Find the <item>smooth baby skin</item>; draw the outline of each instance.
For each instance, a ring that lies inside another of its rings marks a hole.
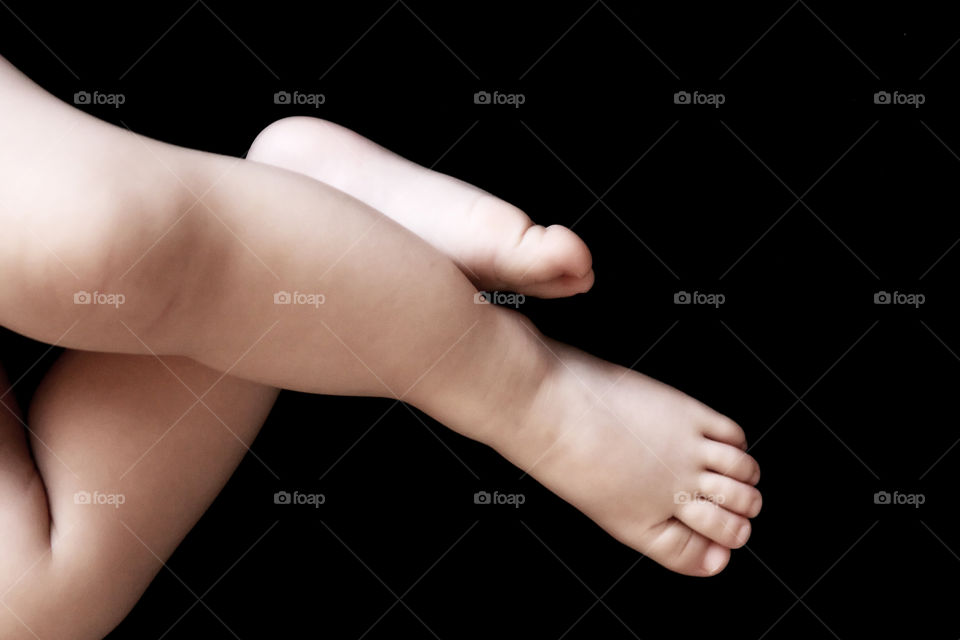
[[[250,420],[254,434],[272,402],[270,386],[319,393],[400,397],[463,434],[489,444],[621,540],[676,572],[710,576],[725,567],[731,550],[745,542],[750,530],[748,518],[760,511],[757,463],[745,451],[744,431],[682,392],[546,338],[521,315],[492,305],[475,304],[476,286],[489,284],[552,296],[580,292],[592,283],[589,252],[570,231],[532,226],[529,219],[473,187],[406,163],[353,134],[310,121],[286,122],[264,132],[251,151],[253,163],[166,145],[96,121],[53,99],[5,63],[0,63],[0,169],[11,178],[0,185],[0,324],[40,340],[76,349],[180,358],[201,371],[219,371],[237,379],[237,390],[257,400],[238,421]],[[332,134],[345,154],[353,143],[364,163],[346,165],[339,175],[326,175],[329,160],[318,157]],[[396,185],[383,194],[367,191],[349,166],[366,168],[383,176],[376,184]],[[74,304],[74,294],[81,291],[124,295],[124,304]],[[170,538],[153,542],[169,552],[197,517],[197,508],[188,509]],[[323,296],[323,304],[274,304],[274,295],[281,291]],[[203,505],[236,464],[228,459],[213,478],[200,483]],[[44,422],[51,439],[68,424],[73,407]],[[103,571],[118,560],[107,553],[88,562],[90,571]],[[84,449],[84,428],[60,445]],[[138,418],[117,421],[117,442]],[[459,233],[457,219],[490,233]],[[51,482],[51,505],[62,499],[63,485]],[[157,475],[180,472],[176,456]],[[433,230],[429,216],[449,213]],[[43,526],[34,527],[40,550],[43,549]],[[292,128],[297,139],[282,140]]]

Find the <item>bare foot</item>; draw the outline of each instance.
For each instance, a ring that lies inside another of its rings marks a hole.
[[[593,284],[592,260],[588,248],[576,234],[561,225],[546,227],[534,224],[524,212],[482,190],[454,178],[426,169],[393,153],[352,131],[327,121],[304,117],[292,117],[273,123],[259,135],[249,151],[247,158],[307,175],[347,193],[394,219],[448,255],[479,288],[487,290],[507,289],[544,298],[563,297],[587,291]]]
[[[556,356],[555,364],[518,428],[514,421],[491,443],[499,452],[582,511],[614,537],[674,571],[693,576],[710,576],[722,570],[729,561],[730,550],[744,545],[751,533],[750,519],[761,509],[761,494],[754,486],[760,478],[757,462],[744,451],[746,444],[743,430],[731,420],[677,390],[638,373],[601,360],[566,345],[545,339],[544,343]]]

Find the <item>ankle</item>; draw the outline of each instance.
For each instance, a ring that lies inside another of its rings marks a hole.
[[[501,443],[514,437],[527,421],[527,416],[557,363],[546,345],[546,340],[529,319],[516,312],[497,307],[488,308],[491,312],[481,322],[470,344],[458,354],[448,354],[452,361],[443,374],[426,379],[409,397],[412,403],[461,434],[498,449]]]

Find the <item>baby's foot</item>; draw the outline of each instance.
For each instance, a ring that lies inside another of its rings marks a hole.
[[[750,519],[761,510],[761,494],[754,486],[759,478],[759,466],[747,452],[743,430],[734,422],[670,386],[550,340],[546,342],[558,360],[519,428],[507,428],[490,443],[502,454],[594,520],[614,537],[672,570],[692,576],[711,576],[726,567],[731,549],[743,546],[751,533]]]
[[[519,209],[471,185],[417,165],[342,127],[319,119],[295,117],[276,122],[259,135],[249,152],[247,158],[307,175],[344,191],[394,219],[448,255],[479,288],[487,290],[507,289],[544,298],[567,296],[587,291],[594,283],[590,251],[580,238],[566,227],[556,225],[545,228],[535,224]]]

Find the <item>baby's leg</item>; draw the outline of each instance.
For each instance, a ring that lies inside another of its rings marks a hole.
[[[40,340],[78,349],[191,356],[212,368],[262,383],[309,392],[431,399],[431,411],[443,420],[466,412],[478,438],[492,409],[483,397],[457,398],[455,391],[484,380],[503,401],[523,403],[536,387],[550,359],[517,314],[475,302],[476,289],[451,260],[404,227],[353,198],[313,179],[272,167],[172,147],[107,127],[91,133],[81,121],[76,136],[85,143],[78,149],[69,140],[54,148],[55,162],[36,166],[10,159],[8,176],[0,190],[16,195],[2,200],[20,202],[10,234],[0,240],[13,249],[0,252],[5,277],[0,282],[0,324]],[[68,174],[60,190],[17,191],[33,173],[47,171],[51,165]],[[100,194],[99,173],[111,185],[137,186],[139,194],[94,207],[84,193]],[[0,150],[0,165],[13,146],[32,147],[20,132],[57,127],[58,118],[46,127],[24,125],[9,134],[12,143]],[[76,291],[125,296],[118,304],[75,304]],[[280,291],[312,295],[307,304],[274,304]],[[45,112],[35,107],[14,115],[28,121]],[[198,205],[192,194],[206,194]]]
[[[247,379],[310,392],[402,397],[463,434],[489,444],[583,510],[614,536],[675,570],[694,575],[715,574],[750,532],[748,518],[759,510],[756,463],[740,449],[744,434],[735,424],[672,388],[543,338],[521,315],[494,306],[474,304],[475,289],[451,260],[404,227],[329,185],[275,168],[163,145],[98,125],[95,134],[84,128],[89,144],[78,150],[66,144],[56,148],[60,164],[67,171],[87,160],[78,173],[137,187],[121,208],[84,207],[83,228],[70,233],[75,220],[47,209],[49,194],[23,199],[23,224],[35,237],[55,239],[55,254],[83,263],[85,289],[125,293],[127,305],[73,305],[77,283],[51,258],[44,269],[29,269],[45,254],[18,226],[19,261],[0,251],[10,277],[0,283],[0,321],[24,333],[77,348],[180,354]],[[324,304],[274,304],[277,290],[325,295]],[[86,202],[83,181],[72,174],[65,187],[73,202]],[[11,161],[12,180],[0,185],[18,192],[17,172],[33,175],[37,167]],[[30,123],[7,133],[13,147],[30,146]],[[40,107],[18,111],[14,100],[1,105],[27,121],[45,113]],[[31,123],[34,130],[48,131],[58,123]],[[195,201],[202,194],[199,210],[181,213]],[[681,499],[701,494],[714,497],[712,501]]]
[[[0,169],[5,177],[0,186],[0,263],[0,324],[37,339],[77,349],[191,356],[216,369],[261,382],[309,392],[398,396],[410,393],[440,399],[440,389],[488,379],[505,395],[532,391],[547,363],[537,340],[515,316],[493,306],[475,304],[476,290],[448,258],[393,220],[326,184],[281,169],[170,146],[137,136],[82,115],[34,87],[12,68],[0,66],[0,138]],[[324,304],[274,304],[279,291],[313,294]],[[481,352],[503,356],[475,358],[470,374],[448,357],[454,352]],[[486,414],[486,403],[449,401],[452,408],[473,410],[475,420]],[[105,303],[77,304],[76,292],[98,293]]]
[[[97,354],[68,351],[59,359],[38,390],[30,410],[30,448],[19,420],[0,408],[0,527],[0,638],[28,638],[89,639],[102,637],[127,614],[166,560],[220,491],[253,441],[275,398],[275,390],[219,374],[187,359]],[[0,395],[9,388],[0,382]]]
[[[274,123],[260,133],[247,155],[248,159],[284,168],[313,177],[353,196],[394,219],[455,260],[475,285],[486,290],[507,289],[541,297],[561,297],[584,292],[592,286],[591,255],[585,244],[567,228],[557,225],[546,228],[535,224],[519,209],[471,185],[412,163],[350,130],[323,120],[304,117],[292,117]]]

